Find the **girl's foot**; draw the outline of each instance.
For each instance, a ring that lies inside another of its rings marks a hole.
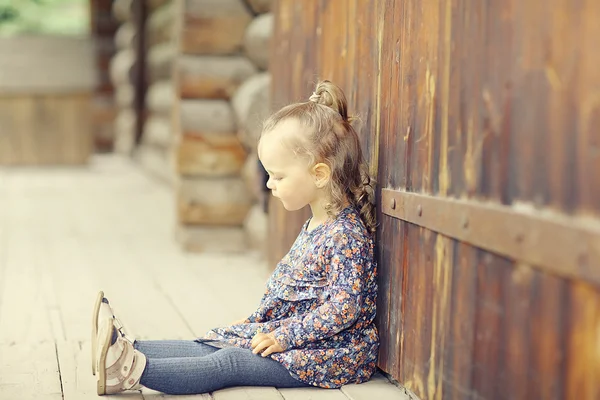
[[[112,319],[115,327],[119,334],[119,335],[133,344],[135,340],[126,334],[122,324],[114,314],[108,300],[104,296],[104,292],[100,291],[97,296],[93,311],[92,322],[92,334],[91,332],[92,339],[92,375],[96,374],[98,344],[97,339],[98,333],[99,321],[103,321],[108,318]]]
[[[146,364],[146,358],[144,354],[134,349],[133,344],[122,337],[117,331],[112,318],[108,318],[100,321],[97,340],[98,342],[97,357],[98,363],[96,367],[98,373],[97,384],[97,395],[113,394],[128,390],[134,390],[141,389],[140,380]]]

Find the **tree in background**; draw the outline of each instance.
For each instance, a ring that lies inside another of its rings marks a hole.
[[[27,34],[72,35],[87,35],[89,31],[89,0],[0,0],[0,36],[7,36]]]

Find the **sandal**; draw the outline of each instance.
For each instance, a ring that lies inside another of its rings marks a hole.
[[[91,332],[92,339],[91,343],[92,351],[92,374],[96,376],[97,356],[98,344],[97,340],[99,321],[106,318],[112,318],[115,327],[121,337],[133,344],[136,341],[125,332],[123,325],[115,315],[109,303],[108,299],[104,298],[104,291],[99,291],[94,306],[92,320],[92,334]]]
[[[99,347],[97,353],[97,357],[98,363],[95,367],[98,373],[97,382],[97,395],[113,394],[128,390],[138,390],[142,388],[140,381],[141,377],[146,365],[146,358],[144,354],[134,349],[133,344],[120,336],[110,317],[103,321],[99,327],[97,341]]]

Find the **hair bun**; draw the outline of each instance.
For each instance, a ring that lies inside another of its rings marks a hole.
[[[339,113],[345,121],[349,122],[347,110],[347,100],[342,90],[338,86],[327,80],[323,80],[317,84],[315,90],[308,100],[328,107]]]

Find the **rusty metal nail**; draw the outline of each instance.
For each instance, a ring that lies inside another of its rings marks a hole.
[[[422,206],[420,205],[418,205],[417,210],[418,216],[422,216]]]
[[[392,198],[390,204],[391,209],[395,210],[394,209],[396,208],[396,199],[394,198]]]
[[[466,229],[469,225],[469,218],[467,216],[463,216],[462,223],[462,227]]]

